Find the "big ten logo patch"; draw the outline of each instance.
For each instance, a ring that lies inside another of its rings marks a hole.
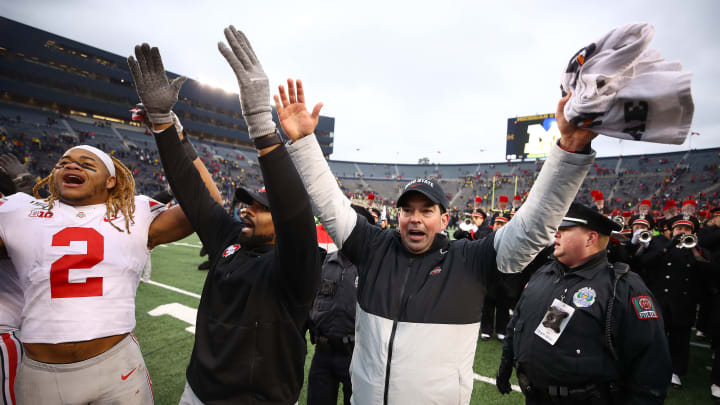
[[[37,210],[31,210],[28,216],[28,217],[33,218],[43,218],[48,219],[53,217],[53,213],[50,211],[39,210],[35,209]]]

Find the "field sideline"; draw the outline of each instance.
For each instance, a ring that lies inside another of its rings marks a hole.
[[[185,383],[185,371],[193,345],[195,314],[203,284],[207,271],[197,271],[197,265],[204,260],[199,255],[200,240],[194,234],[180,242],[157,247],[152,254],[152,283],[140,283],[136,301],[136,312],[137,326],[134,332],[140,342],[153,384],[156,404],[161,405],[177,404]],[[504,397],[498,393],[493,383],[501,352],[501,343],[494,339],[487,342],[478,342],[474,365],[475,380],[471,404],[524,404],[523,395],[515,391]],[[700,345],[691,347],[690,374],[683,379],[684,389],[679,391],[671,389],[666,404],[711,404],[709,389],[709,372],[705,367],[710,365],[710,351],[707,347],[707,342],[700,342]],[[315,347],[308,342],[308,356],[306,362],[306,376]],[[306,381],[298,404],[306,404]],[[342,404],[342,393],[337,403]],[[511,381],[516,384],[515,376]]]

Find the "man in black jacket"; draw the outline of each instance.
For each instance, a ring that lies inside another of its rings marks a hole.
[[[192,148],[184,148],[175,128],[170,110],[176,101],[181,80],[167,81],[157,48],[151,48],[146,44],[136,47],[137,62],[130,56],[129,62],[139,95],[148,112],[168,180],[179,203],[207,249],[211,266],[204,285],[197,316],[195,343],[186,374],[187,382],[180,404],[219,404],[294,403],[298,399],[303,379],[306,350],[304,327],[313,297],[319,283],[320,259],[313,217],[308,197],[272,120],[267,79],[245,36],[231,26],[224,31],[232,50],[221,44],[220,49],[238,77],[243,115],[248,125],[249,134],[258,151],[259,161],[267,192],[243,191],[241,197],[249,206],[242,214],[243,222],[239,222],[211,197],[191,161]]]

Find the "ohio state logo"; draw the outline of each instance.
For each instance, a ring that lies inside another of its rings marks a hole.
[[[227,257],[233,254],[240,249],[240,245],[238,244],[234,244],[230,246],[229,246],[225,249],[223,253],[223,257]]]

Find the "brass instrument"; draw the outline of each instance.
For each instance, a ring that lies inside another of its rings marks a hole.
[[[620,216],[616,216],[612,218],[612,221],[622,226],[623,228],[625,225],[625,221],[624,217]]]
[[[694,234],[685,234],[680,238],[680,242],[681,248],[689,248],[687,249],[693,248],[697,245],[698,239]]]
[[[638,236],[638,240],[643,243],[647,243],[651,241],[652,239],[652,232],[651,232],[647,230],[643,230],[645,231],[641,231]]]
[[[463,214],[463,216],[459,224],[459,228],[463,231],[467,232],[471,230],[473,228],[474,224],[471,215],[467,214]]]

